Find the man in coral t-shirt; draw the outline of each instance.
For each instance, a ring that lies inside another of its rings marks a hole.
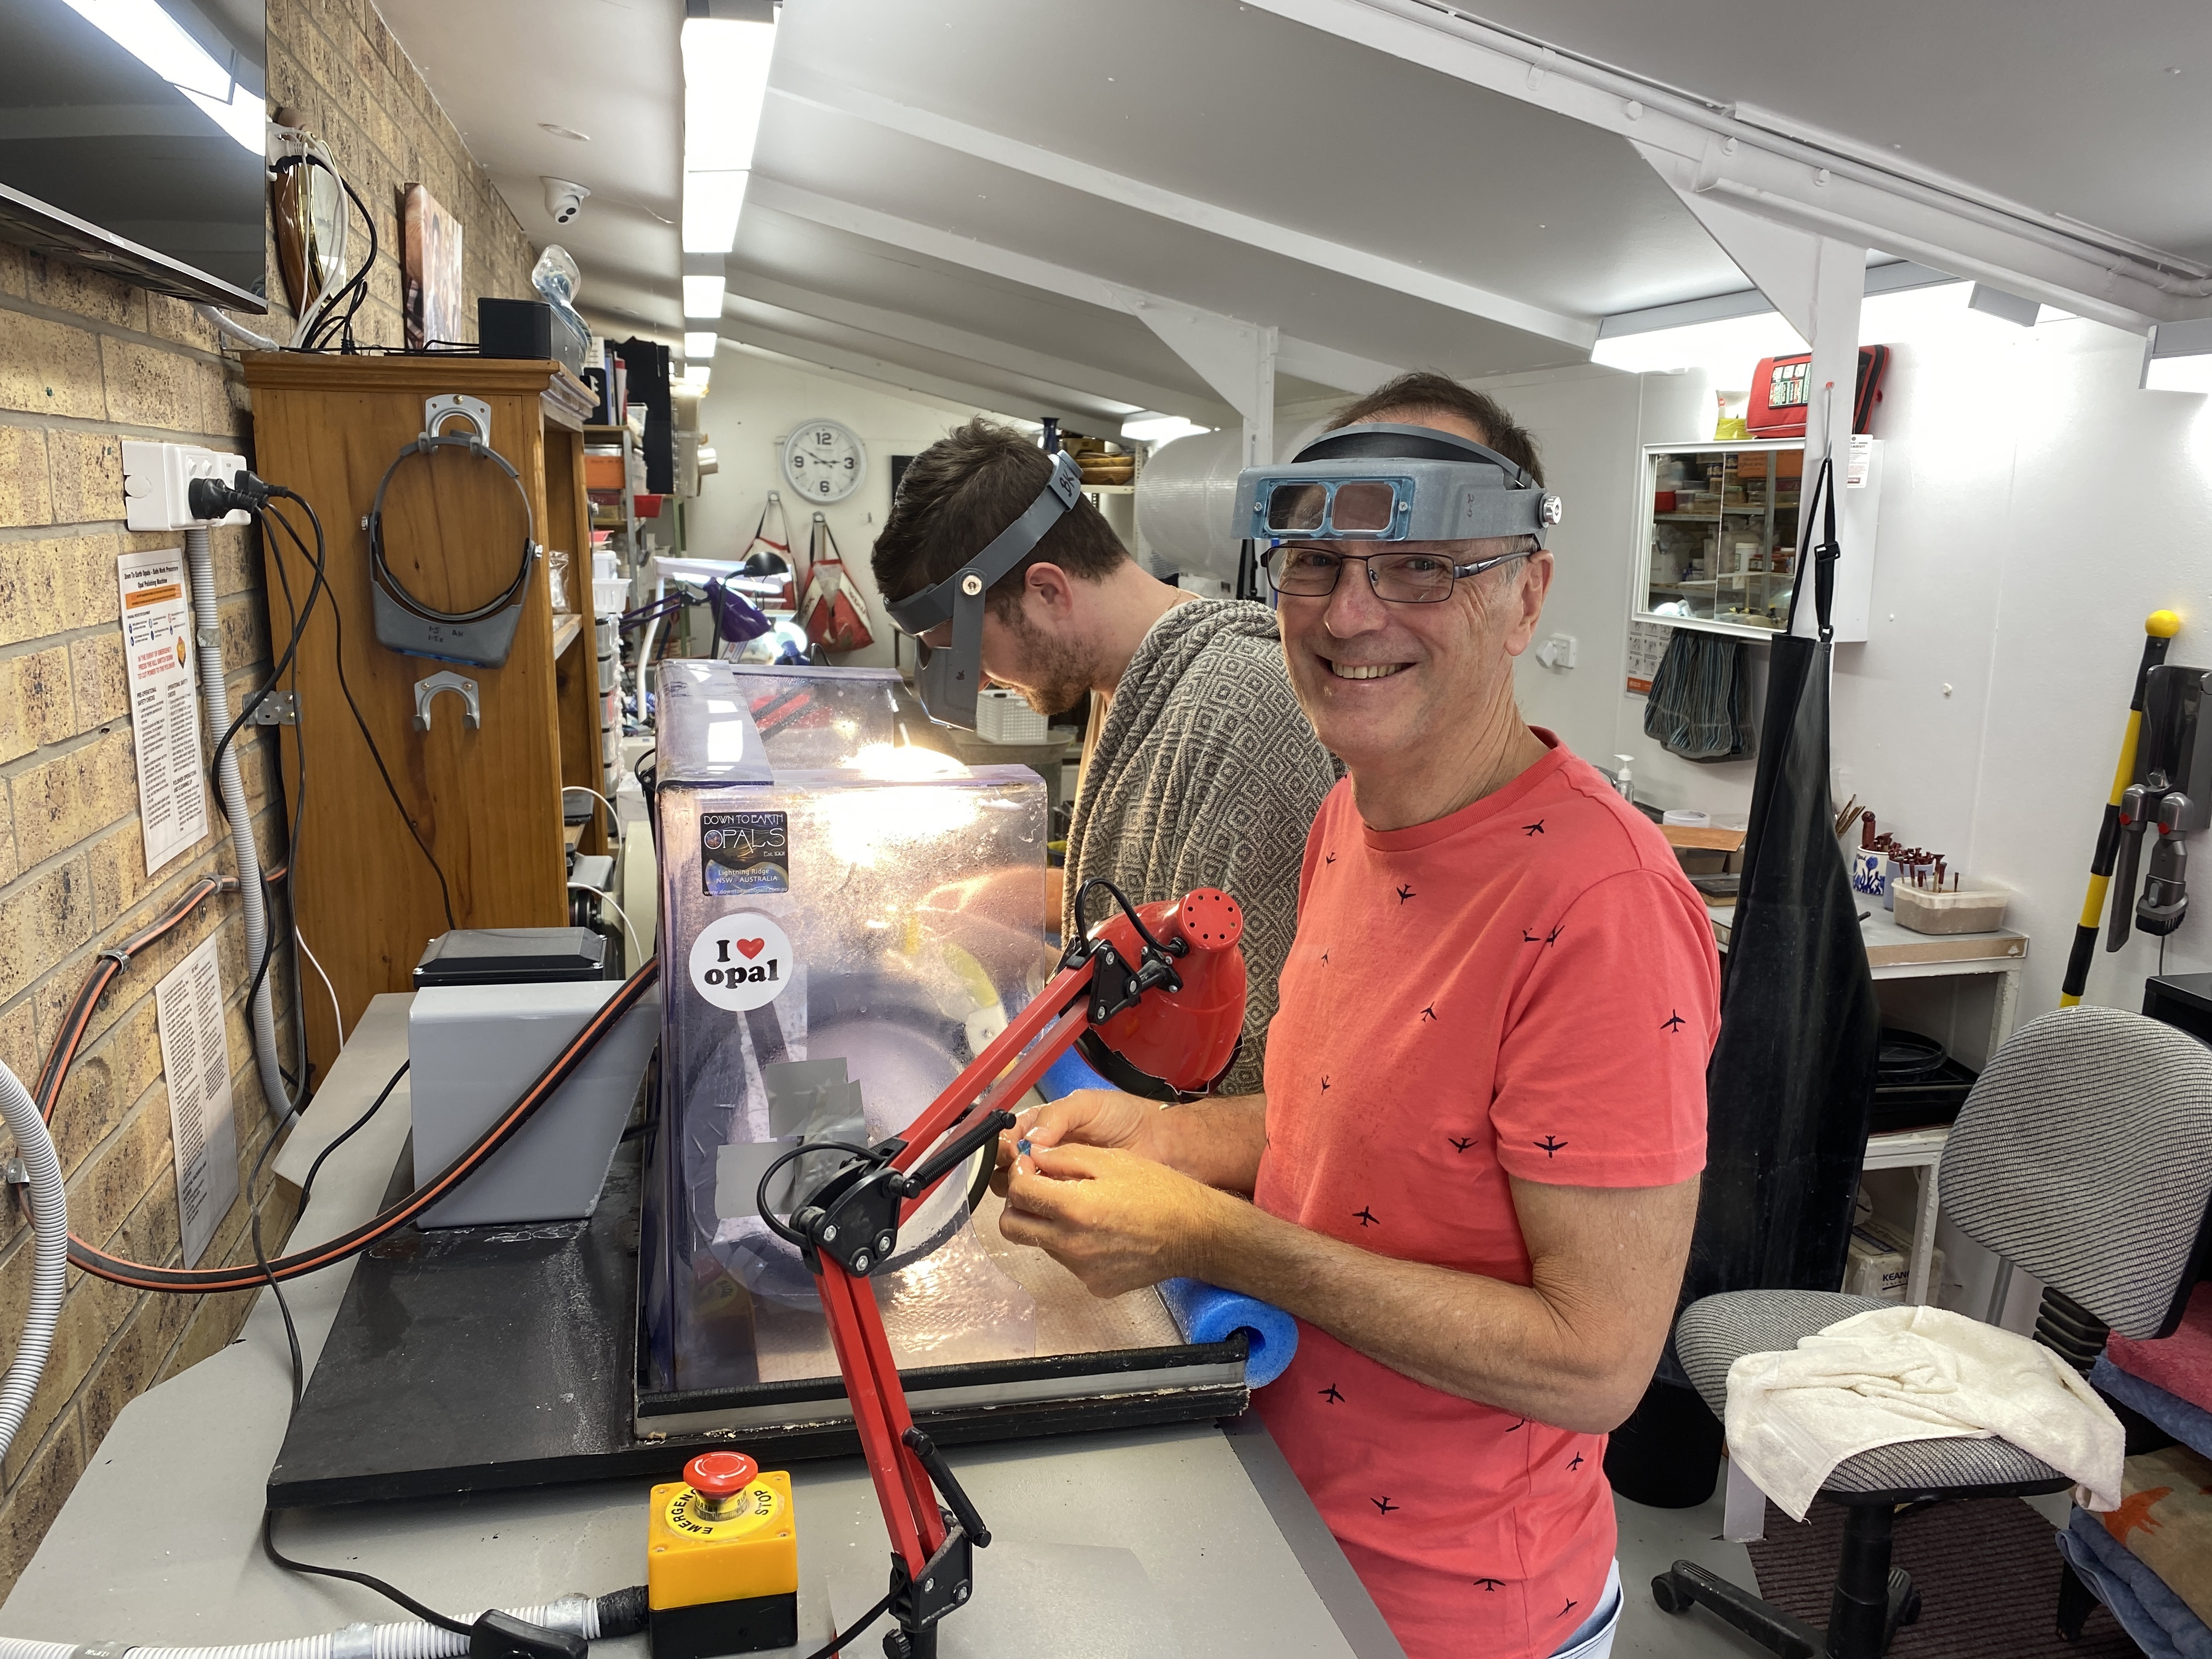
[[[1297,933],[1282,975],[1261,1094],[1166,1109],[1105,1091],[1068,1096],[1020,1126],[1033,1153],[1002,1152],[1006,1237],[1046,1248],[1101,1296],[1185,1274],[1270,1300],[1299,1318],[1297,1356],[1256,1407],[1412,1659],[1602,1655],[1620,1606],[1603,1437],[1633,1409],[1653,1371],[1681,1285],[1705,1152],[1705,1068],[1717,1026],[1717,961],[1704,910],[1662,837],[1587,765],[1517,714],[1510,668],[1534,635],[1553,563],[1536,539],[1353,540],[1283,540],[1268,555],[1291,683],[1322,741],[1350,773],[1322,805],[1304,858]],[[1437,376],[1407,376],[1339,416],[1343,454],[1441,456],[1471,439],[1536,487],[1534,447],[1496,404]],[[1358,507],[1337,492],[1336,522]]]

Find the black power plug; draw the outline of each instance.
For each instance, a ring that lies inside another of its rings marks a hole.
[[[589,1644],[583,1636],[534,1625],[496,1609],[484,1612],[470,1628],[470,1659],[587,1659]]]
[[[216,478],[195,477],[187,483],[186,498],[188,511],[196,520],[217,521],[232,511],[256,512],[266,504],[273,493],[270,486],[247,470],[240,469],[229,484]]]

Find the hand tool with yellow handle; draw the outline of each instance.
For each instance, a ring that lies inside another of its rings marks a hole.
[[[2124,795],[2134,780],[2147,678],[2151,669],[2163,662],[2171,640],[2181,629],[2181,618],[2172,611],[2160,610],[2145,619],[2146,636],[2113,781],[2099,832],[2085,901],[2062,984],[2061,1007],[2075,1006],[2081,1002],[2105,907],[2121,834],[2121,806]]]

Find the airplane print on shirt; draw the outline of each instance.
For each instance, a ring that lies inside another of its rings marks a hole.
[[[1379,1218],[1376,1217],[1369,1207],[1364,1206],[1360,1211],[1354,1212],[1355,1218],[1359,1220],[1363,1227],[1370,1225],[1380,1225]]]
[[[1340,1389],[1333,1383],[1317,1392],[1329,1404],[1341,1403],[1345,1397]]]
[[[1470,1150],[1474,1142],[1473,1137],[1447,1137],[1448,1141],[1453,1147],[1455,1153],[1463,1154]]]
[[[1492,1577],[1478,1577],[1472,1581],[1474,1585],[1487,1593],[1494,1593],[1504,1587],[1504,1581]]]
[[[1399,886],[1395,890],[1397,898],[1401,905],[1409,899],[1418,895],[1408,883]]]
[[[1370,1501],[1376,1505],[1380,1513],[1385,1515],[1396,1511],[1401,1507],[1394,1504],[1385,1497],[1370,1498]]]
[[[1662,1023],[1661,1029],[1672,1032],[1679,1030],[1686,1023],[1682,1016],[1670,1007],[1670,1018]]]
[[[1524,836],[1533,837],[1546,833],[1544,821],[1540,819],[1533,823],[1522,826]]]
[[[1530,1144],[1547,1153],[1547,1159],[1554,1157],[1559,1151],[1565,1150],[1569,1143],[1557,1140],[1555,1136],[1548,1134],[1542,1139]]]

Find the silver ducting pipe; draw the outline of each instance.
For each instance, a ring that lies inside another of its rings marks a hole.
[[[27,1180],[27,1198],[35,1240],[32,1287],[21,1338],[0,1388],[0,1460],[4,1460],[37,1392],[47,1360],[66,1288],[67,1224],[64,1188],[54,1145],[33,1097],[8,1066],[0,1064],[0,1119],[12,1136]]]
[[[185,531],[185,547],[195,625],[195,652],[209,728],[217,741],[232,718],[225,681],[219,617],[209,532],[204,526],[193,526]],[[217,770],[217,792],[232,834],[245,921],[248,975],[258,969],[270,935],[258,855],[234,743],[223,751]],[[290,1106],[281,1071],[273,1008],[272,975],[262,974],[251,1000],[249,1019],[258,1069],[270,1115],[282,1121]]]

